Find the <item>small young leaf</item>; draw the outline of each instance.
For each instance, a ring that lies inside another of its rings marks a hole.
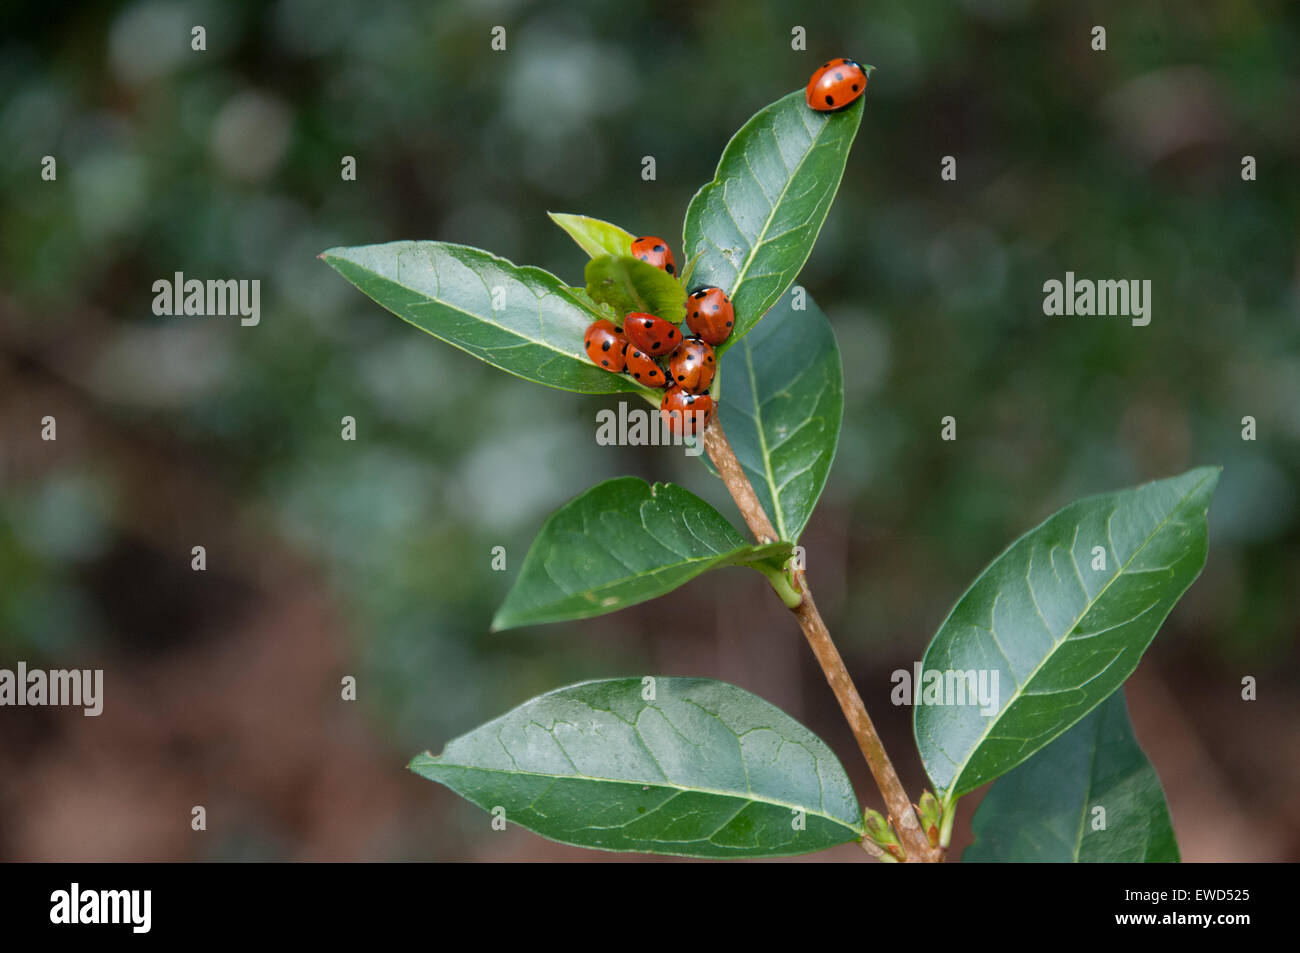
[[[689,204],[684,226],[683,255],[688,261],[698,255],[690,286],[719,286],[731,296],[736,312],[734,333],[718,349],[732,348],[784,294],[808,258],[839,186],[863,110],[862,98],[841,112],[821,113],[807,107],[802,89],[761,109],[739,130],[725,148],[713,180],[700,189]]]
[[[1179,852],[1160,780],[1135,738],[1122,689],[1114,693],[1077,724],[1023,764],[996,781],[971,819],[975,842],[964,851],[962,862],[1178,862]]]
[[[813,852],[861,838],[863,832],[857,801],[842,766],[822,740],[770,703],[734,686],[711,679],[663,677],[589,681],[545,694],[451,742],[440,755],[422,754],[411,761],[410,770],[447,787],[486,810],[504,809],[504,819],[555,841],[596,849],[709,858],[779,857]]]
[[[923,680],[932,672],[985,674],[994,711],[985,716],[980,702],[925,704],[924,692],[914,712],[914,732],[927,772],[944,801],[960,796],[1012,769],[1067,730],[1115,690],[1132,672],[1166,616],[1203,567],[1207,551],[1206,512],[1220,473],[1217,467],[1201,467],[1176,477],[1072,503],[1020,538],[990,564],[956,605],[928,648],[923,664]],[[956,692],[960,677],[944,678]]]
[[[832,326],[810,297],[806,299],[806,310],[794,311],[789,293],[779,300],[763,323],[728,353],[721,364],[728,391],[719,406],[720,420],[736,454],[781,539],[796,542],[807,523],[825,485],[836,452],[843,414],[843,393],[841,359]]]
[[[593,258],[603,255],[628,255],[635,237],[616,225],[586,216],[562,213],[548,212],[548,216],[571,236],[584,252]]]
[[[639,312],[653,314],[673,323],[680,323],[685,315],[685,290],[679,282],[665,271],[627,255],[603,255],[590,259],[584,271],[588,294],[593,300],[611,305],[622,316],[629,312]]]
[[[598,369],[583,353],[583,335],[590,322],[607,316],[576,295],[553,275],[537,268],[517,266],[480,249],[440,242],[402,241],[384,244],[330,249],[319,256],[371,298],[406,321],[492,365],[523,378],[555,388],[593,394],[643,391],[631,378]]]
[[[777,567],[791,552],[790,544],[780,543],[759,546],[749,543],[714,508],[686,490],[671,484],[650,484],[633,477],[621,477],[598,484],[556,510],[546,521],[526,556],[515,583],[493,621],[492,630],[598,616],[662,595],[708,570],[719,566],[761,563]]]

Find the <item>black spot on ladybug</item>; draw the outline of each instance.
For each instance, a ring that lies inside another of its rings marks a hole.
[[[648,255],[644,254],[642,254],[637,256],[639,260],[646,261],[648,261]]]
[[[607,360],[602,360],[602,366],[608,367],[609,365],[609,361]]]
[[[607,340],[602,343],[601,347],[602,351],[609,351],[613,342]]]
[[[634,372],[633,377],[639,380],[641,376],[639,372]]]
[[[834,98],[830,95],[825,96],[825,101],[827,105],[834,105]]]
[[[652,343],[652,349],[656,350],[660,348],[660,342],[656,341]]]
[[[720,310],[720,305],[714,304],[711,308],[711,312],[715,313]]]
[[[700,315],[700,311],[696,310],[692,313],[692,317],[698,318]]]
[[[660,253],[665,251],[665,246],[661,244],[657,244],[652,248],[656,253]]]
[[[670,263],[665,266],[665,269],[670,275],[675,274],[675,269],[673,264]]]
[[[650,329],[653,325],[653,321],[648,319],[643,321],[643,326]]]
[[[714,357],[710,355],[710,356],[707,357],[707,361],[710,363],[714,363]]]
[[[684,375],[678,375],[677,378],[678,381],[684,381],[685,377]]]
[[[859,89],[859,85],[855,83],[856,84],[852,84],[851,88],[853,92],[857,92]]]
[[[733,323],[732,321],[728,321],[725,323],[726,327],[731,327]]]

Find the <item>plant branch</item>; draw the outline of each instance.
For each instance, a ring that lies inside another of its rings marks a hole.
[[[788,606],[795,615],[816,658],[838,701],[887,806],[890,816],[910,861],[938,861],[943,854],[931,846],[843,661],[817,608],[803,570],[794,570],[794,588],[802,596],[795,606]],[[776,541],[778,536],[723,432],[720,422],[715,420],[704,433],[705,448],[738,507],[748,527],[760,543]]]
[[[777,541],[778,536],[722,429],[720,421],[715,419],[704,432],[704,447],[741,512],[743,519],[760,544],[764,544]]]

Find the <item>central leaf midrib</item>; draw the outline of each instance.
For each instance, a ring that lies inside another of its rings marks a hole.
[[[425,303],[432,302],[440,306],[496,328],[520,340],[566,357],[577,363],[583,364],[573,353],[561,349],[545,339],[534,338],[522,332],[459,306],[443,298],[414,288],[399,280],[374,270],[352,259],[339,256],[328,256],[335,260],[346,262],[366,274],[401,289]],[[596,312],[589,308],[578,298],[566,295],[557,289],[544,292],[548,296],[558,297],[589,315],[600,317]],[[463,344],[453,341],[446,342],[467,351],[474,349],[489,352],[500,348]],[[442,339],[448,340],[430,329],[398,314],[398,317]],[[439,269],[432,267],[433,273],[437,279]],[[557,285],[562,284],[555,278]]]
[[[630,575],[621,576],[613,580],[565,594],[566,599],[579,597],[586,593],[599,593],[608,589],[679,567],[689,567],[698,563],[729,558],[753,548],[748,545],[733,550],[708,556],[689,557],[655,567],[650,567]]]
[[[752,347],[746,342],[744,350],[751,392],[754,396],[754,419],[764,466],[764,479],[767,484],[772,502],[773,514],[779,536],[784,541],[787,537],[783,509],[775,482],[763,424],[762,402],[759,397],[758,382],[753,366],[752,355]]]
[[[644,313],[655,314],[654,308],[651,304],[641,293],[634,280],[630,270],[626,267],[619,267],[619,278],[628,296],[636,305],[638,310]]]
[[[974,755],[993,730],[1023,695],[1025,687],[1031,684],[1033,679],[1060,649],[1070,641],[1072,633],[1079,623],[1099,602],[1115,581],[1123,576],[1136,558],[1165,527],[1173,517],[1211,476],[1207,476],[1187,490],[1169,512],[1154,528],[1117,571],[1085,606],[1070,626],[1065,629],[1066,635],[1059,642],[1055,642],[1051,649],[1019,685],[1011,700],[986,727],[969,749],[945,794],[957,788]]]
[[[732,288],[732,298],[736,296],[759,249],[764,242],[768,231],[777,216],[777,212],[793,182],[814,150],[821,136],[832,123],[824,120],[816,133],[810,136],[809,145],[792,172],[788,176],[775,202],[771,203],[771,209],[756,240],[751,245],[750,253],[746,257],[743,267],[738,273]],[[730,215],[730,209],[724,189],[721,198],[723,205],[727,207]],[[758,322],[759,315],[750,324]],[[753,179],[758,180],[756,173]]]
[[[550,601],[531,608],[535,610],[542,608],[554,609],[565,604],[567,601],[577,599],[586,602],[585,595],[596,595],[616,587],[625,585],[632,581],[658,575],[666,571],[682,567],[690,568],[701,562],[717,562],[734,559],[747,554],[752,554],[754,558],[743,561],[743,565],[753,562],[760,562],[767,557],[760,552],[767,546],[746,544],[735,549],[710,556],[689,557],[655,567],[642,570],[630,575],[625,575],[589,588],[564,593],[563,599]]]
[[[1072,853],[1072,861],[1077,863],[1081,854],[1083,837],[1088,813],[1088,807],[1094,782],[1093,772],[1095,768],[1096,753],[1100,740],[1102,725],[1102,716],[1098,714],[1092,734],[1092,741],[1089,752],[1089,762],[1079,820],[1074,849]]]
[[[584,775],[561,775],[545,772],[503,769],[462,764],[440,760],[444,755],[434,756],[426,752],[426,756],[435,766],[487,773],[542,778],[554,780],[585,781],[633,786],[646,786],[666,788],[686,793],[698,793],[735,800],[799,810],[813,816],[820,817],[859,835],[863,834],[863,828],[819,810],[811,810],[808,806],[765,797],[753,796],[754,792],[744,794],[702,787],[690,787],[664,780],[633,780]]]

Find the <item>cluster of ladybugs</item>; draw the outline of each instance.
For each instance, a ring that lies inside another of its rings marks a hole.
[[[675,325],[657,316],[638,312],[627,313],[622,328],[604,318],[589,325],[584,338],[586,354],[595,364],[614,373],[625,372],[647,386],[665,389],[660,411],[671,432],[692,435],[706,428],[716,408],[708,389],[716,371],[716,358],[713,348],[727,339],[734,327],[734,308],[728,296],[718,287],[705,287],[692,292],[688,298],[686,322],[695,337],[684,337]],[[853,59],[839,58],[828,61],[815,71],[805,90],[806,105],[820,112],[841,110],[862,95],[868,79],[865,69]],[[675,262],[667,243],[654,235],[633,240],[630,254],[675,276]],[[666,369],[657,362],[667,359]]]
[[[715,403],[708,390],[717,369],[714,347],[728,338],[734,326],[734,307],[720,288],[708,287],[693,291],[687,299],[686,323],[694,336],[685,338],[677,326],[653,314],[634,312],[626,314],[622,328],[604,318],[589,325],[584,338],[585,352],[594,363],[612,372],[625,372],[644,385],[665,389],[660,411],[671,432],[692,435],[706,428],[715,410]],[[631,255],[675,275],[675,262],[666,241],[651,235],[633,240]]]

